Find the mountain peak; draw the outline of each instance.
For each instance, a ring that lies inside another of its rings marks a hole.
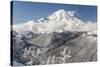
[[[55,12],[53,13],[56,14],[66,14],[66,11],[63,9],[61,9]]]
[[[67,11],[63,9],[61,9],[57,11],[52,14],[59,15],[65,15],[74,16],[76,12],[77,11],[72,10],[74,11]]]
[[[60,10],[59,10],[53,13],[52,15],[57,16],[65,16],[66,15],[66,11],[62,9]]]
[[[85,23],[85,22],[81,20],[83,19],[77,18],[75,13],[77,12],[75,11],[66,11],[62,9],[60,10],[59,10],[53,13],[47,17],[45,18],[41,18],[38,20],[34,21],[34,20],[26,22],[27,23],[23,23],[16,25],[14,25],[14,29],[19,32],[28,31],[38,32],[36,33],[40,32],[38,33],[43,32],[55,32],[70,31],[77,31],[88,30],[89,28],[87,27],[92,26],[95,30],[96,26],[94,28],[94,24],[92,23],[88,24],[90,23]],[[86,29],[83,29],[84,28]]]
[[[77,11],[66,11],[63,9],[59,9],[61,10],[58,10],[48,17],[49,19],[54,20],[61,21],[59,20],[68,19],[73,19],[71,18],[75,16],[75,12]]]

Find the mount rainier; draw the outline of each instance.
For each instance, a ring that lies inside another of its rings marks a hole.
[[[66,11],[62,9],[57,11],[56,11],[48,16],[49,17],[43,18],[38,19],[40,20],[33,20],[26,22],[18,24],[12,25],[11,35],[12,51],[12,55],[11,53],[12,59],[11,58],[12,65],[17,65],[13,62],[21,63],[23,65],[36,65],[53,64],[69,63],[78,62],[84,62],[97,61],[97,24],[98,23],[87,20],[82,19],[81,17],[77,15],[76,11]]]
[[[27,22],[14,25],[13,24],[13,28],[18,32],[29,31],[38,32],[36,33],[43,32],[56,32],[71,31],[95,31],[96,29],[96,23],[88,21],[84,21],[77,16],[75,11],[67,11],[63,10],[59,10],[55,12],[49,16],[45,18],[40,18],[40,19],[36,21],[32,20]],[[90,28],[91,26],[91,30]]]

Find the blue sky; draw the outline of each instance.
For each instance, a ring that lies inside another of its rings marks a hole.
[[[37,20],[42,17],[46,17],[50,14],[60,9],[63,9],[67,11],[71,10],[75,10],[78,14],[87,20],[89,20],[95,22],[97,21],[97,7],[95,6],[83,5],[79,5],[67,4],[63,4],[51,3],[47,3],[33,2],[18,1],[13,1],[13,23],[16,24],[26,22],[30,20]]]

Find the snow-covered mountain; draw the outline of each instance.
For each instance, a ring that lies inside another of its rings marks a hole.
[[[32,20],[24,23],[13,25],[13,30],[11,30],[11,34],[12,48],[12,55],[11,55],[13,59],[11,60],[12,64],[12,65],[16,66],[20,65],[34,65],[55,64],[68,63],[79,62],[96,61],[97,61],[97,27],[96,23],[91,22],[87,20],[88,21],[83,21],[83,19],[81,19],[77,16],[75,11],[71,11],[59,10],[46,17],[47,18],[41,18],[38,20]]]
[[[45,18],[41,18],[38,20],[32,20],[27,22],[14,25],[13,24],[13,29],[17,32],[30,31],[38,33],[42,33],[47,32],[47,33],[52,32],[56,32],[71,31],[94,31],[98,28],[96,28],[96,23],[85,21],[85,23],[82,19],[78,18],[75,11],[66,11],[62,9],[60,10],[59,10],[53,13],[47,17]]]

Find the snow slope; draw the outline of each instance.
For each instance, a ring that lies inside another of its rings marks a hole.
[[[66,11],[62,9],[60,10],[59,10],[53,13],[47,17],[45,18],[41,18],[38,20],[32,20],[27,22],[14,25],[13,24],[13,29],[17,32],[31,31],[37,33],[43,33],[47,32],[45,33],[56,32],[71,31],[96,31],[97,24],[93,22],[87,21],[84,22],[82,19],[78,18],[75,11]]]

